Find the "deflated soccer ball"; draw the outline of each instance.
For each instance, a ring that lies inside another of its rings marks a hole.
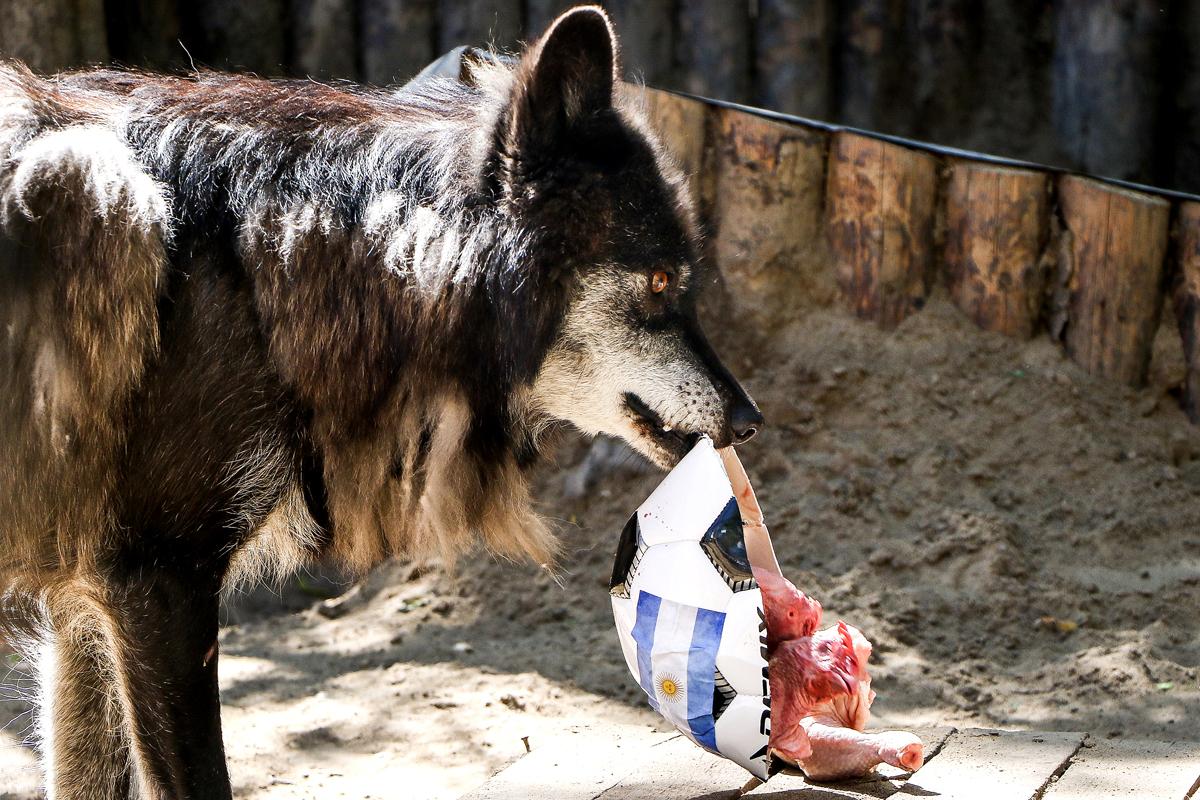
[[[765,646],[766,632],[761,594],[752,575],[739,508],[720,456],[707,439],[702,439],[637,510],[622,532],[610,587],[615,621],[626,663],[654,709],[700,746],[736,762],[761,779],[768,777],[768,744],[770,729],[770,695]]]

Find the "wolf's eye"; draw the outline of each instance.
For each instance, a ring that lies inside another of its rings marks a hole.
[[[653,293],[657,294],[661,293],[667,289],[671,281],[671,274],[665,271],[656,271],[651,277],[650,284],[650,288]]]

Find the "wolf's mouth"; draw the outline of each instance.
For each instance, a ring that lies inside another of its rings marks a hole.
[[[650,440],[676,460],[680,459],[687,454],[700,436],[698,433],[689,433],[675,429],[635,394],[626,391],[623,398],[625,406],[638,432],[644,437]]]

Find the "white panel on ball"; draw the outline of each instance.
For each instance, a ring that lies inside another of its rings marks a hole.
[[[696,542],[674,542],[648,548],[641,561],[635,581],[638,587],[677,602],[722,612],[732,597],[733,593]]]
[[[699,443],[667,476],[639,508],[637,512],[644,542],[648,546],[666,542],[685,540],[698,541],[732,496],[732,491],[720,459],[710,442],[707,446]]]
[[[726,608],[726,620],[717,658],[716,666],[738,694],[762,695],[770,690],[763,690],[764,662],[761,653],[764,644],[760,637],[765,635],[765,627],[761,627],[759,611],[762,607],[761,592],[756,589],[735,594]]]
[[[716,733],[718,749],[721,754],[741,765],[760,778],[766,778],[766,765],[765,752],[769,741],[770,721],[770,709],[762,696],[738,695],[725,710],[716,723]]]

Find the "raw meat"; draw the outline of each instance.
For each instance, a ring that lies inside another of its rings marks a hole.
[[[765,569],[753,570],[763,596],[772,700],[770,745],[775,756],[796,764],[813,780],[828,780],[862,775],[883,762],[911,772],[923,765],[923,746],[918,736],[900,731],[865,733],[873,694],[867,669],[871,645],[861,632],[843,622],[820,631],[821,606],[780,575]]]

